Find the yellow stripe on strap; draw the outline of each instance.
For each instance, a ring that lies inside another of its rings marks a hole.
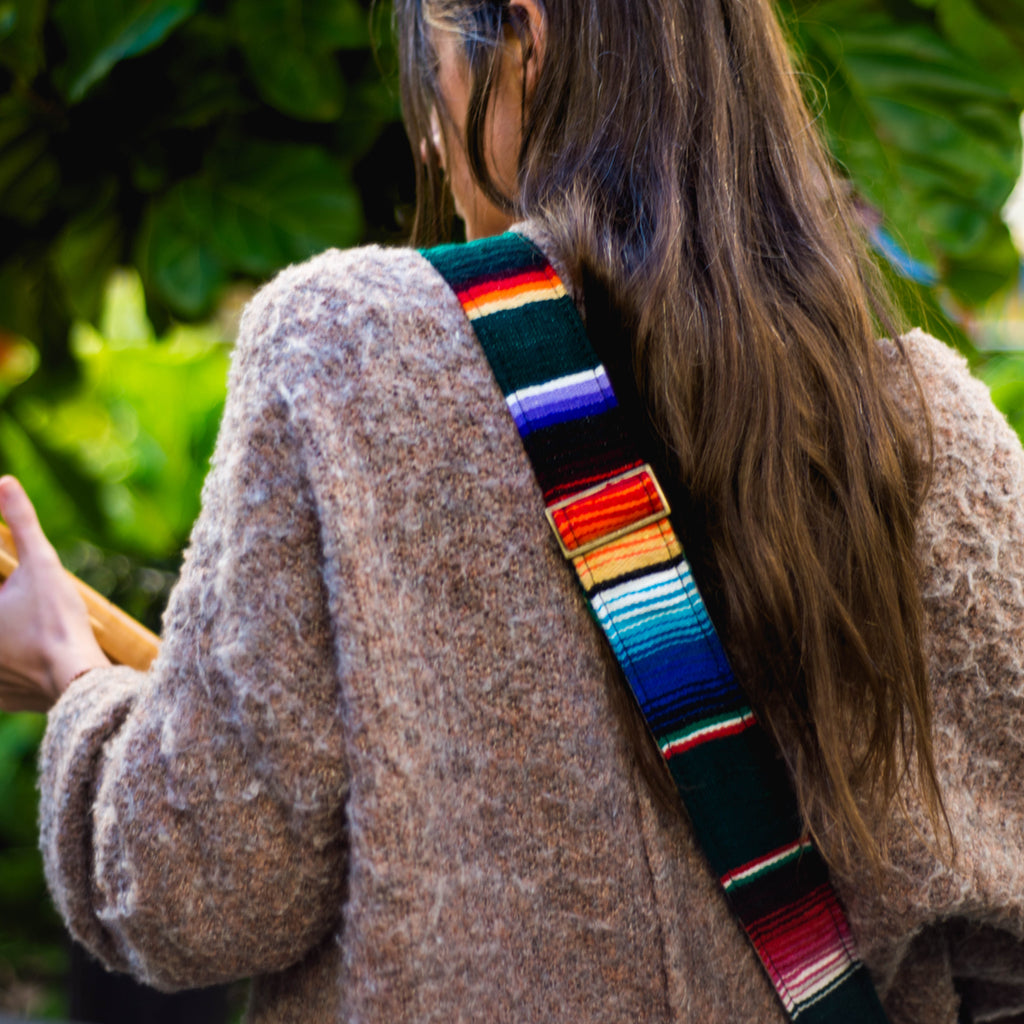
[[[500,289],[473,299],[464,306],[466,314],[471,321],[497,312],[515,309],[536,302],[555,300],[563,297],[567,294],[562,284],[558,282],[553,286],[549,280],[532,282],[512,288]]]
[[[669,521],[664,519],[641,528],[574,559],[573,564],[582,585],[588,591],[605,582],[637,571],[656,567],[682,555],[682,549]]]

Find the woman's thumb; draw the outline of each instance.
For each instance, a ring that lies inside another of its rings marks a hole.
[[[0,513],[10,529],[21,561],[30,560],[38,554],[44,552],[49,553],[50,546],[39,523],[34,507],[18,480],[11,476],[2,476],[0,480]]]

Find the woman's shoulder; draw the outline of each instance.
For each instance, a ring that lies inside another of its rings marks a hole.
[[[434,268],[413,248],[370,245],[347,250],[327,250],[302,263],[285,268],[259,290],[243,312],[238,338],[238,360],[254,361],[265,369],[276,363],[296,367],[382,343],[400,347],[405,340],[426,339],[459,329],[463,316],[458,301]]]
[[[980,538],[993,537],[1021,526],[1017,508],[1024,493],[1024,453],[1020,439],[993,402],[986,384],[973,376],[964,355],[919,329],[904,335],[899,346],[883,341],[883,350],[888,361],[890,386],[915,426],[923,443],[930,433],[931,479],[919,520],[919,543],[932,562],[939,551],[966,551]],[[922,415],[921,397],[928,417]]]
[[[920,407],[919,398],[923,398],[930,421],[936,462],[951,458],[959,460],[973,452],[995,458],[997,464],[989,464],[990,469],[1005,469],[1007,461],[1020,462],[1021,441],[994,404],[987,386],[972,374],[965,355],[919,328],[902,335],[899,346],[887,340],[880,343],[889,367],[889,383],[898,399],[912,418],[917,418]]]

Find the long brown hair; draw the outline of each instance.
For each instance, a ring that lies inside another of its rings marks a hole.
[[[790,763],[806,820],[829,832],[833,856],[859,851],[877,869],[885,856],[881,825],[910,773],[938,834],[944,816],[934,768],[914,530],[930,461],[930,430],[924,403],[907,415],[887,390],[877,331],[898,335],[851,204],[815,130],[769,0],[544,0],[546,50],[524,116],[516,195],[502,197],[488,177],[484,128],[503,41],[514,31],[529,58],[530,34],[510,0],[396,0],[405,114],[417,159],[439,99],[430,26],[442,24],[463,35],[471,93],[464,140],[470,166],[485,190],[519,217],[542,220],[561,253],[597,285],[627,333],[638,392],[665,444],[670,472],[686,487],[685,539],[733,664],[761,717],[775,733]],[[417,242],[438,241],[451,212],[438,164],[430,146],[418,161]]]

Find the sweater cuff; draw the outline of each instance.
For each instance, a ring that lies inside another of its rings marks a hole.
[[[124,970],[127,966],[111,937],[98,921],[93,866],[92,824],[93,808],[103,762],[103,746],[123,725],[143,687],[146,675],[133,669],[119,666],[93,669],[76,680],[49,712],[46,731],[40,750],[40,841],[46,878],[54,902],[74,937],[96,953],[108,968]]]

